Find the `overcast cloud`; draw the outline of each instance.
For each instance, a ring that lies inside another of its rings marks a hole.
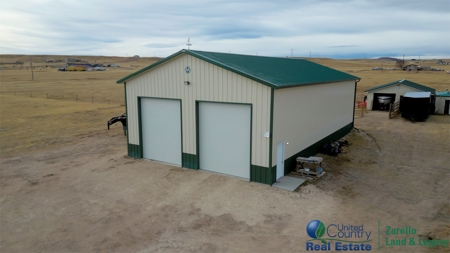
[[[0,0],[0,54],[55,54],[129,56],[135,55],[164,57],[185,48],[189,36],[194,50],[275,56],[290,56],[292,48],[294,56],[309,56],[310,52],[313,57],[351,58],[406,55],[411,56],[445,56],[450,58],[450,0],[379,0],[375,1],[369,0],[280,0],[276,1],[200,0],[181,1],[177,0],[156,1],[142,0],[116,1],[28,0],[14,1]]]

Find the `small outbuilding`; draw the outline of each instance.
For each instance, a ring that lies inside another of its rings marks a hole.
[[[365,91],[367,94],[367,110],[382,110],[384,111],[389,110],[389,104],[395,102],[400,101],[401,97],[405,95],[408,92],[431,92],[433,99],[436,92],[435,89],[426,86],[404,79],[400,80],[377,86],[371,88]]]
[[[438,114],[442,114],[449,115],[450,113],[449,106],[450,108],[450,90],[449,92],[448,89],[446,91],[438,92],[436,92],[436,99],[435,103],[436,109],[435,113]]]
[[[319,148],[325,143],[339,139],[353,129],[356,83],[360,78],[302,59],[256,56],[186,50],[182,50],[117,81],[124,84],[126,102],[128,155],[132,157],[149,159],[168,163],[196,170],[200,169],[220,173],[271,185],[278,179],[295,168],[295,159],[299,156],[307,157],[316,154]]]

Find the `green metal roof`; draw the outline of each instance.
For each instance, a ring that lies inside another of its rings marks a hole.
[[[446,90],[448,91],[436,92],[436,96],[439,97],[450,97],[450,91]]]
[[[127,81],[138,75],[174,58],[182,54],[187,54],[228,70],[276,89],[296,86],[354,80],[358,80],[361,78],[318,64],[302,59],[244,55],[187,50],[182,50],[174,54],[117,81],[117,83],[122,83]]]
[[[366,92],[372,91],[380,89],[394,85],[400,84],[408,86],[419,90],[427,92],[432,92],[430,93],[435,94],[436,92],[436,90],[432,88],[416,83],[410,81],[405,79],[401,79],[403,80],[400,80],[385,84],[373,87],[372,88],[365,91]]]

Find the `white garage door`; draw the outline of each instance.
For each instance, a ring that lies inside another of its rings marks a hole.
[[[181,116],[180,101],[177,100],[146,98],[141,98],[141,113],[142,131],[143,157],[149,159],[175,164],[181,166],[182,157],[181,130]]]
[[[251,109],[250,105],[231,104],[223,103],[215,103],[201,102],[199,105],[199,141],[200,169],[207,170],[249,179],[250,177],[250,144],[251,138],[250,134],[251,130]]]

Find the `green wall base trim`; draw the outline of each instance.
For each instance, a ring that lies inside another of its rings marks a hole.
[[[132,144],[128,144],[128,156],[136,158],[142,158],[142,150],[140,146],[138,145]]]
[[[276,170],[272,168],[264,167],[255,165],[251,165],[251,170],[250,181],[262,183],[272,185],[275,181],[276,174]]]
[[[198,164],[198,160],[197,155],[185,153],[182,153],[182,167],[192,169],[198,170],[199,168]]]
[[[336,141],[343,137],[350,132],[353,128],[354,123],[352,122],[347,125],[326,137],[317,142],[305,149],[286,159],[284,163],[284,167],[285,175],[289,173],[295,169],[296,165],[296,158],[299,157],[307,157],[316,155],[324,144]],[[276,166],[272,167],[276,170]]]

